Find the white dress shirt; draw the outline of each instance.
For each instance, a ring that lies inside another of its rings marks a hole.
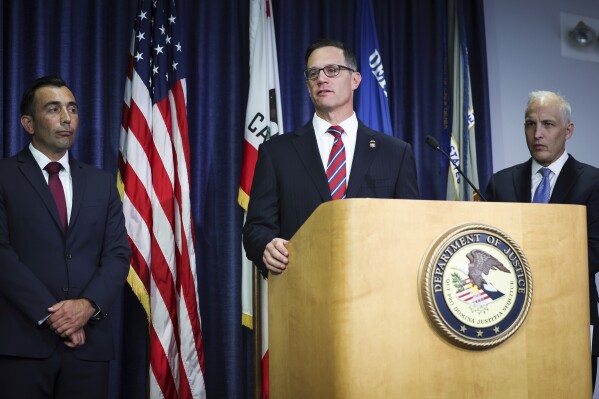
[[[556,160],[553,163],[546,167],[551,170],[550,177],[550,198],[553,191],[555,184],[560,173],[563,167],[569,156],[565,150],[564,153]],[[534,196],[535,191],[541,182],[543,177],[538,171],[544,166],[539,164],[536,160],[532,159],[531,176],[531,203]]]
[[[341,138],[345,147],[346,159],[346,175],[347,183],[349,183],[350,173],[356,144],[358,124],[357,118],[354,112],[348,119],[338,124],[344,131]],[[334,138],[333,134],[328,134],[327,131],[332,125],[328,122],[314,114],[313,121],[313,125],[320,155],[325,172],[327,165],[329,156],[333,146]]]
[[[72,191],[72,178],[70,172],[70,166],[68,160],[68,150],[58,162],[64,167],[59,173],[59,178],[63,187],[67,210],[67,221],[69,221],[71,213],[73,196]],[[49,173],[44,168],[48,163],[52,162],[47,156],[38,150],[30,143],[29,148],[48,183]]]

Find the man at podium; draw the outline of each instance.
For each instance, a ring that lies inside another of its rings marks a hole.
[[[528,161],[505,169],[494,174],[489,182],[486,192],[486,197],[489,201],[506,202],[530,202],[586,205],[587,209],[588,259],[589,268],[591,325],[593,326],[592,349],[593,385],[595,380],[599,351],[597,301],[598,294],[594,276],[599,269],[599,169],[577,161],[565,149],[566,141],[573,136],[574,126],[571,120],[571,107],[565,98],[558,94],[547,91],[536,91],[529,94],[529,99],[526,107],[524,127],[526,140],[531,157]]]
[[[361,78],[353,51],[337,40],[319,39],[309,46],[305,55],[306,69],[304,73],[309,94],[315,110],[312,120],[295,131],[275,137],[260,145],[250,196],[247,218],[243,231],[243,242],[247,255],[265,274],[269,271],[277,274],[284,271],[288,263],[287,242],[320,204],[327,201],[348,198],[392,198],[415,199],[419,197],[416,169],[412,148],[408,143],[369,128],[357,119],[353,106],[353,93],[360,86]]]

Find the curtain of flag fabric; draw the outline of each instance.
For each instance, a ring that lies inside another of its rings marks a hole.
[[[458,172],[454,164],[461,168],[464,173],[475,184],[479,183],[476,153],[475,120],[472,99],[468,58],[468,49],[463,14],[457,0],[448,0],[448,29],[447,33],[448,51],[449,84],[451,92],[451,132],[449,146],[449,152],[453,165],[449,165],[447,191],[447,200],[462,200],[466,201],[479,200],[478,196]]]
[[[179,23],[173,1],[166,0],[140,1],[131,42],[130,63],[126,82],[120,143],[119,174],[127,229],[133,253],[128,281],[147,313],[149,328],[149,397],[154,398],[206,398],[204,360],[198,296],[193,223],[190,204],[190,160],[187,115],[187,86],[182,62],[187,52],[180,43]]]
[[[244,210],[247,210],[259,145],[274,136],[283,133],[283,126],[275,34],[272,10],[272,0],[250,0],[250,31],[249,35],[250,49],[250,84],[244,129],[243,156],[238,202]],[[260,276],[259,294],[257,298],[261,307],[261,346],[262,368],[262,398],[269,398],[268,369],[268,286],[266,278]],[[242,248],[242,324],[250,328],[254,327],[252,286],[253,274],[257,272],[249,260],[245,257],[245,253]]]
[[[392,136],[393,132],[387,95],[387,85],[375,22],[371,0],[358,0],[356,17],[357,37],[355,49],[358,60],[358,69],[361,73],[362,78],[357,97],[357,117],[372,129],[385,133]]]

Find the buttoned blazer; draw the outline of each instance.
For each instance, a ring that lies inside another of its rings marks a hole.
[[[597,304],[597,290],[595,282],[595,273],[599,271],[599,169],[587,164],[579,162],[570,154],[556,181],[549,203],[586,205],[587,219],[588,253],[590,289],[591,319],[592,324],[598,325]],[[486,190],[486,197],[488,201],[505,202],[531,202],[531,178],[532,162],[530,158],[527,162],[513,166],[495,173],[490,180]],[[593,345],[593,350],[599,354],[599,345]],[[560,226],[552,226],[557,230]]]
[[[298,130],[275,137],[260,145],[258,158],[254,174],[246,223],[243,230],[243,241],[247,256],[265,272],[265,267],[262,261],[262,255],[266,244],[276,237],[290,239],[321,203],[331,200],[326,174],[319,152],[312,121]],[[405,142],[369,128],[359,121],[354,155],[347,189],[346,198],[392,198],[417,199],[419,195],[415,162],[411,146]]]
[[[72,209],[67,234],[63,231],[56,206],[43,174],[28,148],[14,156],[0,161],[0,354],[21,357],[46,358],[61,341],[45,324],[37,324],[48,315],[47,308],[61,300],[81,298],[92,299],[104,312],[108,309],[123,287],[128,270],[131,251],[128,243],[121,203],[114,180],[110,174],[72,159],[69,160],[73,188]],[[95,360],[108,360],[114,356],[110,317],[85,325],[86,343],[72,350],[80,359]]]

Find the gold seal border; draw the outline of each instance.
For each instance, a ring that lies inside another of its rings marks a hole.
[[[533,290],[532,273],[524,253],[518,244],[504,232],[490,225],[470,223],[453,227],[448,229],[438,236],[427,250],[420,266],[418,279],[420,303],[430,322],[441,336],[450,342],[460,347],[467,349],[482,350],[491,348],[502,343],[515,333],[523,323],[531,306]],[[440,315],[440,311],[435,304],[432,280],[436,262],[447,246],[458,238],[473,233],[481,233],[494,235],[505,241],[518,257],[522,266],[527,283],[524,303],[516,320],[504,331],[495,337],[475,340],[466,338],[453,330]]]

